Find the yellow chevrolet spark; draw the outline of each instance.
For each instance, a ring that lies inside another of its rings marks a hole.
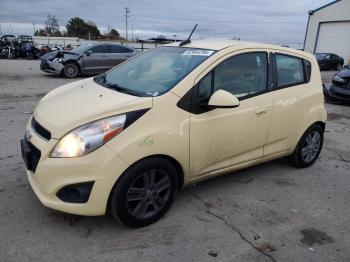
[[[154,222],[164,215],[171,205],[177,190],[192,183],[281,157],[288,156],[293,164],[302,168],[312,165],[321,151],[326,118],[320,73],[314,56],[297,50],[270,45],[232,41],[197,40],[180,45],[176,43],[147,51],[101,75],[62,86],[50,92],[40,101],[27,125],[24,138],[21,142],[22,154],[31,186],[39,199],[45,206],[68,213],[91,216],[102,215],[108,210],[118,220],[129,226],[136,227],[144,226]]]

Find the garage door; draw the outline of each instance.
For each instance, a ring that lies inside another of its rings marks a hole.
[[[348,22],[339,22],[321,23],[320,28],[316,49],[316,52],[328,52],[337,54],[344,58],[345,64],[350,64],[350,21]]]

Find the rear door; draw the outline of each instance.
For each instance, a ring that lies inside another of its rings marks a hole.
[[[274,107],[271,121],[271,125],[266,145],[264,149],[264,154],[265,156],[283,153],[290,150],[294,146],[293,141],[298,125],[305,114],[309,110],[310,106],[313,102],[312,97],[310,98],[313,88],[309,85],[311,70],[311,63],[306,59],[286,53],[275,53],[273,59],[275,71],[274,91],[272,92],[274,95]]]
[[[132,56],[133,50],[129,48],[117,45],[111,45],[110,48],[111,48],[111,52],[107,59],[108,59],[108,66],[111,68],[123,62]]]
[[[103,45],[97,45],[87,50],[92,52],[89,55],[85,54],[83,58],[83,71],[87,73],[100,73],[108,70],[109,67],[108,64],[107,58],[110,53],[109,45],[105,45],[101,44]]]

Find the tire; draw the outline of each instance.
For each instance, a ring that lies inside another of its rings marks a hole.
[[[172,163],[163,158],[157,157],[151,157],[140,161],[129,168],[120,178],[112,190],[109,204],[111,215],[117,220],[130,227],[141,227],[149,225],[161,218],[168,210],[172,204],[178,188],[178,175],[176,170]]]
[[[290,158],[291,163],[295,166],[299,168],[305,168],[311,166],[315,162],[319,155],[321,151],[323,145],[324,135],[324,131],[322,127],[318,124],[314,124],[305,132],[299,141],[295,150]]]
[[[337,67],[336,70],[340,71],[342,68],[342,64],[340,62],[338,65],[337,63]]]
[[[79,72],[79,66],[74,62],[68,62],[64,65],[63,74],[64,76],[68,78],[74,78],[78,76]]]

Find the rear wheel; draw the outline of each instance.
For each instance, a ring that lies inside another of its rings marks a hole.
[[[300,168],[310,167],[316,160],[320,153],[323,145],[323,136],[324,132],[323,128],[319,125],[315,124],[310,127],[304,134],[299,141],[297,146],[293,154],[290,159],[293,165]]]
[[[110,210],[113,217],[130,227],[140,227],[148,225],[160,219],[167,211],[171,205],[178,187],[178,176],[176,170],[172,164],[165,159],[157,157],[153,157],[141,161],[129,168],[122,176],[114,187],[110,199]]]
[[[77,64],[73,62],[69,62],[64,65],[63,74],[64,76],[69,78],[73,78],[77,77],[77,76],[79,72],[79,68]]]

